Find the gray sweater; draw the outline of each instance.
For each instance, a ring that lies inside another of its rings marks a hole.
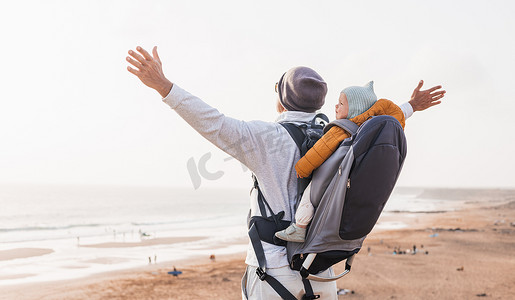
[[[170,92],[163,100],[167,104],[179,114],[187,123],[204,137],[223,151],[240,161],[256,175],[263,195],[275,213],[285,211],[285,219],[292,220],[294,213],[294,202],[297,191],[296,182],[295,164],[300,158],[300,153],[295,143],[286,130],[279,124],[283,122],[307,123],[317,114],[294,111],[287,111],[281,114],[275,122],[251,121],[246,122],[228,117],[191,94],[174,84]],[[287,257],[285,248],[262,242],[266,258],[268,268],[276,268],[288,265]],[[246,261],[248,265],[257,267],[258,263],[251,245],[249,244]],[[251,196],[251,215],[261,215],[257,208],[257,198],[254,192]],[[407,117],[411,115],[410,111],[411,107],[407,102],[401,107]]]

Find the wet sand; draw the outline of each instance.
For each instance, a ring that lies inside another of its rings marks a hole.
[[[80,247],[103,248],[109,248],[132,247],[136,247],[156,245],[169,244],[200,241],[207,237],[168,237],[166,238],[151,238],[145,239],[140,242],[113,242],[94,244],[81,244]]]
[[[471,195],[462,210],[428,214],[421,213],[407,219],[402,213],[398,214],[410,227],[396,230],[375,230],[371,233],[354,261],[351,273],[337,281],[338,289],[347,289],[353,293],[339,296],[340,299],[512,299],[515,294],[515,198],[511,196],[482,195],[479,202]],[[102,274],[82,279],[4,287],[0,286],[0,299],[241,299],[240,280],[245,268],[244,261],[245,253],[218,258],[213,262],[207,256],[187,261],[168,262],[137,269]],[[176,277],[166,274],[175,267],[184,273]],[[336,265],[336,271],[342,271],[343,265]],[[413,244],[417,249],[417,254],[412,254]],[[396,213],[385,218],[396,219]],[[394,251],[407,253],[393,255]]]
[[[0,251],[0,261],[5,260],[9,260],[21,258],[27,258],[29,257],[45,255],[54,252],[52,249],[40,248],[15,248],[17,249],[1,250]]]

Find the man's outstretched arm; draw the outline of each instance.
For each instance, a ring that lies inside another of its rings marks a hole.
[[[237,159],[254,172],[258,172],[267,152],[259,150],[270,148],[270,138],[274,137],[280,126],[268,122],[256,121],[247,122],[226,116],[197,97],[189,93],[167,79],[163,73],[161,61],[157,52],[157,47],[153,47],[152,56],[139,45],[136,51],[129,50],[129,55],[126,59],[132,66],[127,67],[127,70],[136,76],[146,85],[155,90],[163,97],[163,101],[167,104],[194,129],[205,138],[225,152]]]

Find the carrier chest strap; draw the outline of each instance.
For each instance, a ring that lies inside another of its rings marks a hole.
[[[273,211],[269,204],[264,197],[256,181],[255,184],[254,188],[256,188],[258,192],[258,195],[257,200],[260,211],[262,217],[267,217],[266,209],[267,207],[270,213],[270,214],[274,221],[277,227],[281,227],[280,221],[282,218],[283,213],[281,214],[276,215]],[[280,215],[281,217],[277,216]]]
[[[264,197],[264,196],[259,188],[260,187],[257,187],[258,191],[258,204],[260,208],[261,214],[264,217],[268,216],[267,215],[265,207],[266,204],[266,206],[270,212],[270,213],[273,217],[275,215],[272,209],[269,204]]]

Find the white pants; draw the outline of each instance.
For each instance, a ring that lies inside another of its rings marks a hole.
[[[242,280],[242,300],[265,300],[282,299],[272,287],[265,281],[260,280],[256,273],[256,267],[248,266]],[[300,272],[292,270],[289,266],[278,268],[270,268],[266,269],[267,274],[274,277],[276,279],[291,293],[298,299],[301,299],[305,293]],[[320,295],[320,299],[337,300],[337,290],[336,281],[326,282],[322,282],[310,281],[313,291],[315,295]],[[332,268],[318,274],[325,277],[334,276]]]
[[[311,183],[309,183],[304,192],[296,212],[295,217],[295,222],[297,225],[301,225],[306,226],[310,223],[313,217],[314,213],[314,207],[311,202],[310,199],[310,195]]]

